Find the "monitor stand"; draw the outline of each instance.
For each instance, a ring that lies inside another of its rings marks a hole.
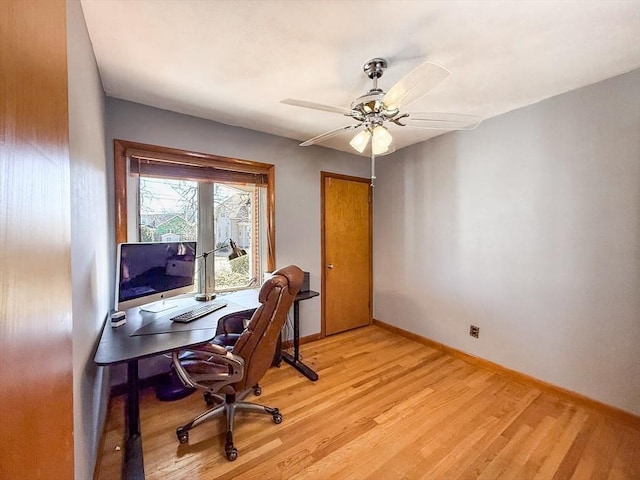
[[[140,307],[140,310],[153,313],[157,313],[162,312],[168,310],[177,306],[174,302],[168,301],[163,299],[163,300],[156,302],[144,305]]]

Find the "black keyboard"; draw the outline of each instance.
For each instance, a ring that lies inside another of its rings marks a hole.
[[[211,303],[180,314],[171,318],[171,321],[176,322],[183,323],[187,323],[209,314],[227,306],[228,304],[224,303],[214,302],[216,303]]]

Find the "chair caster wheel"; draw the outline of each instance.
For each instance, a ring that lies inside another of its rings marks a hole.
[[[273,420],[275,424],[279,424],[282,423],[283,419],[282,415],[280,413],[276,413],[274,414],[273,415]]]
[[[255,396],[260,396],[262,394],[262,390],[260,386],[256,386],[255,388],[254,386],[253,392]]]
[[[183,444],[188,443],[189,437],[189,432],[187,431],[183,431],[179,427],[176,431],[176,435],[178,440],[180,444]]]
[[[233,448],[227,449],[225,453],[226,453],[226,456],[229,461],[234,461],[237,459],[238,455],[238,451],[234,446]]]

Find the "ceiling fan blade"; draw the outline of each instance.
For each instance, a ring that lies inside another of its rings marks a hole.
[[[471,130],[477,127],[483,119],[474,115],[447,113],[407,113],[408,117],[400,118],[398,124],[402,126],[406,126],[422,128],[448,130]]]
[[[353,125],[349,125],[338,128],[324,133],[310,139],[300,144],[300,146],[308,146],[316,144],[321,142],[327,139],[337,135],[344,131],[353,129],[358,128],[362,124],[357,124]]]
[[[420,98],[447,78],[451,73],[443,67],[433,63],[426,62],[416,68],[409,73],[395,84],[384,96],[383,101],[388,110],[399,109],[412,103]]]
[[[320,104],[312,102],[302,100],[290,99],[285,99],[280,101],[280,103],[300,107],[307,108],[324,111],[332,113],[337,113],[345,115],[349,113],[347,109],[328,105]]]

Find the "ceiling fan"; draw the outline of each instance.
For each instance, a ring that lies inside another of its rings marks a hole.
[[[394,152],[393,138],[386,125],[393,124],[400,127],[411,127],[447,130],[469,130],[474,128],[482,121],[478,116],[449,113],[417,113],[401,112],[401,110],[420,98],[451,75],[448,70],[434,63],[426,62],[416,68],[400,80],[387,93],[378,87],[378,81],[387,67],[387,60],[375,57],[364,64],[363,69],[366,76],[373,81],[372,89],[354,100],[348,109],[301,100],[291,99],[283,99],[281,103],[295,106],[336,113],[352,118],[356,122],[318,135],[300,144],[300,146],[308,146],[320,143],[345,131],[358,130],[349,143],[357,152],[371,157],[371,171],[372,187],[375,179],[375,157]]]

